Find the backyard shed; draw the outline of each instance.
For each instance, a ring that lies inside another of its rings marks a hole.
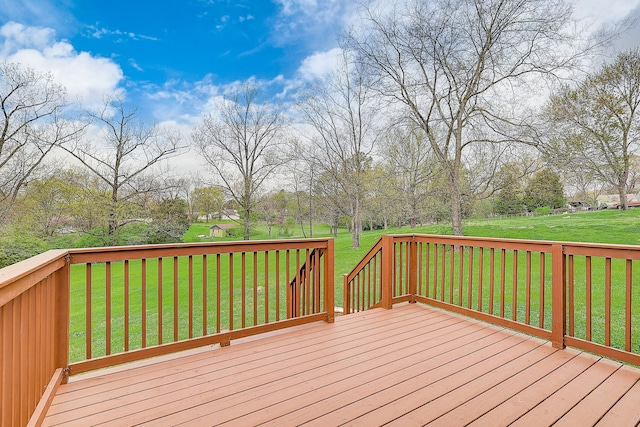
[[[234,228],[234,224],[214,224],[209,228],[210,232],[210,237],[226,237],[227,233],[227,230]]]

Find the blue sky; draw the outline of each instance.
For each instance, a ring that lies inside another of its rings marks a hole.
[[[307,80],[331,70],[338,47],[337,36],[354,21],[354,0],[23,0],[0,0],[0,61],[17,61],[39,70],[49,72],[67,88],[69,100],[88,106],[100,104],[105,95],[119,93],[129,105],[137,107],[147,121],[175,126],[187,136],[203,115],[215,110],[216,102],[227,89],[252,78],[272,102],[284,100]],[[631,14],[640,15],[640,0],[570,0],[575,6],[575,17],[592,22],[593,27],[614,22]],[[638,46],[640,25],[619,42],[622,48]]]
[[[157,121],[194,118],[207,108],[209,99],[223,92],[226,86],[249,79],[257,80],[271,97],[277,97],[309,77],[326,71],[339,34],[352,21],[354,0],[171,0],[0,0],[0,59],[24,62],[35,68],[49,69],[67,87],[71,99],[91,103],[101,98],[104,92],[120,91],[130,103],[137,105],[149,118]],[[639,6],[640,0],[573,0],[577,15],[600,24],[622,18]]]
[[[336,47],[338,35],[348,18],[351,0],[185,0],[181,1],[151,0],[0,0],[0,53],[3,57],[28,63],[36,68],[50,66],[68,89],[71,97],[81,97],[84,102],[98,97],[99,91],[118,90],[126,94],[127,101],[137,104],[154,120],[165,120],[164,115],[179,115],[198,115],[197,108],[204,108],[207,97],[228,85],[252,78],[264,85],[267,93],[275,96],[295,84],[295,80],[305,73],[305,64],[319,64],[312,58]],[[175,108],[158,106],[163,103]]]

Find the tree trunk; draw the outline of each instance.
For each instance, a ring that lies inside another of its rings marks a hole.
[[[450,195],[452,219],[452,224],[453,234],[457,236],[463,236],[462,215],[462,198],[460,190],[459,177],[458,169],[449,172],[451,189]]]
[[[244,234],[243,239],[246,240],[250,240],[250,211],[247,207],[245,210],[244,208],[243,222],[244,222],[243,226],[244,230]]]
[[[360,231],[362,227],[361,223],[358,227],[358,223],[357,225],[355,217],[352,221],[352,248],[359,248],[360,246]]]
[[[621,179],[617,187],[618,187],[619,201],[619,209],[624,210],[626,210],[628,206],[627,205],[627,198],[626,183],[626,179],[623,180]]]
[[[360,248],[360,235],[362,232],[362,220],[361,215],[360,201],[357,197],[354,202],[353,207],[351,222],[352,244],[352,248]]]

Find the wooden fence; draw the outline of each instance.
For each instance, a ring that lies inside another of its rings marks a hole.
[[[300,324],[321,320],[332,322],[334,314],[334,267],[333,240],[329,239],[294,240],[118,247],[52,251],[0,270],[0,426],[39,425],[56,389],[70,375],[126,362],[212,344],[228,345],[231,340]]]
[[[550,340],[555,347],[571,346],[640,366],[640,263],[640,246],[631,246],[426,235],[382,236],[351,273],[344,275],[344,313],[351,313],[375,307],[391,308],[392,304],[405,301],[425,303]]]

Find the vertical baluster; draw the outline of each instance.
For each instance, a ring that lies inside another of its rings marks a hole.
[[[479,252],[478,261],[479,265],[478,278],[479,278],[478,283],[478,302],[477,306],[479,312],[482,312],[483,306],[483,281],[484,259],[483,247],[479,247]]]
[[[287,319],[292,318],[293,314],[292,308],[293,304],[294,293],[291,286],[290,273],[290,251],[291,250],[287,249],[285,255],[285,272],[286,290],[287,300],[286,298]]]
[[[441,274],[440,272],[441,278],[441,301],[445,301],[445,290],[446,268],[446,245],[442,243],[441,248]]]
[[[275,320],[278,321],[280,320],[280,252],[279,250],[275,252],[275,282],[276,290],[275,288],[276,293],[275,310]]]
[[[467,308],[470,309],[472,308],[473,290],[473,279],[474,255],[473,257],[474,251],[474,247],[470,246],[469,249],[469,262],[468,281],[467,285],[468,289],[468,295]]]
[[[130,309],[129,290],[130,286],[129,271],[129,260],[125,260],[124,263],[124,327],[124,350],[125,352],[129,351],[129,343],[130,339],[129,330],[129,315]]]
[[[173,259],[173,341],[175,342],[179,340],[179,303],[178,299],[179,295],[178,285],[179,279],[178,275],[179,273],[178,261],[178,257],[174,256]]]
[[[526,274],[525,278],[526,282],[525,287],[526,285],[526,296],[525,319],[525,323],[530,326],[531,308],[531,292],[532,274],[531,269],[532,255],[531,251],[526,251]]]
[[[454,278],[453,280],[454,274],[454,265],[456,254],[454,245],[449,245],[449,304],[453,304],[453,286]],[[444,264],[443,266],[442,272],[444,275]],[[443,279],[444,281],[444,276]]]
[[[308,268],[306,269],[307,279],[307,298],[306,300],[307,302],[306,315],[314,313],[315,301],[314,293],[315,289],[315,258],[314,260],[315,253],[315,249],[311,250],[307,250],[307,254]]]
[[[569,254],[568,259],[568,282],[569,292],[568,296],[569,322],[569,336],[575,336],[575,286],[574,263],[574,256]]]
[[[146,348],[147,344],[147,266],[146,259],[143,258],[141,261],[141,348]]]
[[[361,302],[359,297],[360,289],[360,273],[358,273],[354,278],[354,302],[353,306],[354,306],[356,311],[358,312],[362,310]]]
[[[202,330],[203,336],[209,335],[208,334],[208,280],[207,255],[203,253],[202,258]]]
[[[301,305],[301,309],[300,314],[304,315],[308,314],[309,302],[309,295],[308,291],[309,281],[309,270],[310,266],[309,257],[309,250],[305,249],[304,257],[301,274],[301,281],[300,285],[301,291],[301,299],[300,297]]]
[[[433,266],[434,264],[433,275],[433,298],[437,300],[437,293],[438,271],[438,245],[434,244],[434,259]],[[441,296],[440,300],[443,300],[442,295]]]
[[[188,337],[193,339],[194,331],[194,321],[193,298],[193,256],[189,254],[188,259],[188,330]]]
[[[85,333],[86,337],[85,344],[85,355],[86,359],[92,359],[92,266],[91,262],[86,264],[85,295],[85,304],[86,308],[85,315]]]
[[[625,286],[626,294],[625,319],[625,349],[627,352],[631,352],[632,339],[631,335],[632,317],[632,285],[633,281],[632,264],[632,260],[627,258],[626,263],[626,288]]]
[[[264,256],[264,299],[265,323],[269,323],[269,273],[270,269],[269,262],[269,256],[268,251],[265,251]]]
[[[458,249],[458,259],[459,263],[458,274],[458,306],[463,306],[463,288],[464,266],[464,246],[459,244]]]
[[[162,258],[158,258],[157,263],[157,293],[158,305],[157,309],[158,315],[157,314],[158,320],[158,344],[163,344],[163,280],[163,262]]]
[[[544,252],[540,252],[540,279],[539,316],[539,326],[542,330],[544,328],[545,320],[545,304],[546,300],[545,295],[545,285],[546,263],[546,257]]]
[[[300,263],[300,251],[298,248],[296,251],[296,286],[294,292],[294,302],[293,313],[294,317],[298,317],[300,314],[300,308],[302,280],[300,268],[301,264]]]
[[[315,307],[314,313],[319,313],[321,309],[321,304],[322,298],[321,289],[323,288],[321,278],[321,258],[323,254],[320,249],[314,249],[315,255],[313,265],[314,263],[314,282],[315,290],[313,294],[315,299],[314,309]],[[329,312],[328,308],[325,306],[325,312]]]
[[[422,295],[422,291],[423,263],[422,253],[423,249],[423,245],[416,242],[417,248],[416,247],[418,265],[417,266],[417,287],[416,291],[417,295]]]
[[[404,268],[405,272],[404,289],[402,295],[412,294],[411,287],[412,276],[411,271],[411,264],[413,260],[411,256],[411,250],[413,243],[407,242],[405,245],[405,259]]]
[[[241,326],[243,329],[246,325],[246,253],[242,251],[241,258],[241,289],[242,301],[241,305],[242,309],[241,314]]]
[[[257,289],[258,285],[257,281],[258,269],[258,261],[257,263],[258,255],[256,250],[253,254],[253,324],[256,325],[258,324],[258,294]]]
[[[592,336],[592,260],[591,256],[587,256],[585,260],[586,291],[586,340],[591,342]]]
[[[216,332],[220,334],[221,328],[221,268],[221,254],[217,253],[216,256],[216,268],[215,272],[216,278]]]
[[[357,278],[358,288],[358,293],[357,297],[360,305],[361,310],[365,311],[368,307],[365,306],[365,294],[364,289],[365,287],[364,282],[365,284],[364,275],[364,271],[362,271],[358,274]]]
[[[494,302],[495,292],[495,248],[491,247],[490,250],[490,279],[489,302],[489,307],[488,311],[491,316],[493,313]]]
[[[373,294],[372,299],[375,305],[378,301],[377,297],[378,295],[378,291],[377,293],[378,285],[378,277],[379,277],[377,273],[377,261],[379,254],[377,254],[373,257],[372,261],[373,267],[372,265],[373,271]]]
[[[506,250],[502,248],[501,253],[501,268],[500,291],[500,317],[503,318],[505,317],[505,304],[506,282]]]
[[[358,301],[356,296],[357,294],[357,287],[356,285],[357,275],[352,281],[350,284],[351,288],[350,297],[351,295],[351,302],[352,312],[356,312],[360,311],[360,309]]]
[[[304,282],[305,294],[305,301],[303,313],[306,314],[310,314],[311,312],[312,303],[311,299],[312,295],[311,288],[311,284],[313,273],[311,263],[311,253],[308,248],[305,252],[305,268],[304,272],[305,278]]]
[[[454,287],[455,265],[455,249],[454,245],[449,245],[449,254],[450,252],[449,263],[449,303],[453,305],[454,297]]]
[[[230,252],[229,257],[229,330],[233,330],[234,312],[233,308],[234,298],[233,296],[234,292],[234,270],[233,266],[234,262],[234,254]],[[244,285],[242,285],[243,291],[244,293]],[[244,311],[244,304],[243,306],[243,313]]]
[[[611,258],[606,257],[605,262],[605,345],[610,347],[611,343]]]
[[[110,356],[111,352],[111,343],[112,339],[111,334],[112,303],[111,296],[111,262],[106,262],[105,267],[105,300],[106,304],[105,317],[106,324],[105,325],[105,354]]]
[[[513,281],[512,288],[512,320],[517,321],[518,297],[518,254],[518,250],[513,250],[513,278],[512,283]]]
[[[367,265],[367,307],[371,307],[371,268],[372,266],[370,262]]]
[[[425,293],[424,297],[429,297],[430,277],[430,257],[431,245],[428,243],[426,243],[425,248]],[[434,297],[435,299],[435,294]]]

